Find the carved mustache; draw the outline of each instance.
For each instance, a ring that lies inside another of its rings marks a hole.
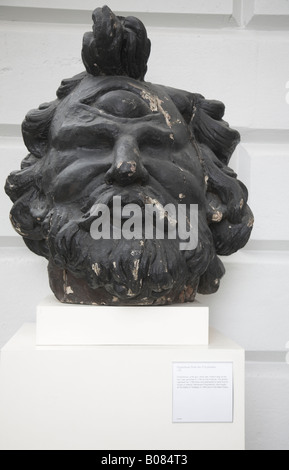
[[[142,190],[141,192],[135,188],[131,187],[129,190],[123,189],[116,191],[115,188],[110,188],[100,193],[97,189],[94,195],[93,193],[88,202],[81,211],[85,213],[79,223],[80,228],[88,230],[92,222],[97,218],[99,211],[99,205],[106,205],[112,212],[113,206],[113,201],[115,197],[121,198],[121,209],[130,204],[134,204],[141,208],[144,213],[147,204],[155,205],[159,208],[159,212],[161,212],[164,204],[159,195],[154,192],[152,188],[147,188],[147,191]]]
[[[146,208],[150,206],[155,211],[155,215],[159,220],[163,220],[165,229],[167,232],[168,225],[177,226],[177,220],[173,217],[170,216],[162,204],[158,200],[147,197],[145,200],[141,199],[139,201],[133,200],[126,204],[119,196],[114,198],[117,202],[114,200],[107,205],[96,203],[94,205],[88,213],[84,215],[82,219],[78,224],[80,228],[89,231],[93,222],[99,217],[99,213],[103,211],[106,207],[110,213],[110,221],[112,225],[117,221],[123,222],[131,218],[131,210],[136,218],[135,211],[135,206],[141,210],[138,216],[139,217],[138,222],[146,219]],[[156,218],[152,218],[152,225],[155,226],[156,222]]]

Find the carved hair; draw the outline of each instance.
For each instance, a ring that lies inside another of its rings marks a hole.
[[[229,255],[244,247],[249,239],[252,229],[254,220],[252,212],[247,204],[248,198],[248,191],[244,184],[237,179],[237,175],[228,165],[232,155],[240,140],[240,134],[229,126],[223,119],[225,107],[222,102],[214,100],[206,100],[201,94],[193,94],[178,90],[167,88],[169,95],[185,119],[191,131],[192,139],[203,168],[207,189],[206,193],[207,203],[207,220],[212,233],[217,255]]]
[[[94,23],[92,32],[85,33],[83,40],[82,59],[88,73],[96,76],[103,75],[116,76],[128,76],[137,80],[143,80],[147,70],[147,63],[150,53],[151,47],[151,43],[147,36],[146,29],[141,21],[134,17],[117,17],[107,6],[94,10],[92,17]]]
[[[207,184],[207,217],[213,237],[217,255],[230,255],[245,246],[249,239],[253,225],[253,215],[247,203],[248,199],[248,191],[244,184],[237,179],[237,175],[228,165],[231,157],[240,140],[240,134],[235,130],[230,128],[228,124],[222,119],[225,111],[224,104],[218,101],[206,100],[200,95],[196,95],[193,118],[191,124],[195,139],[199,144],[199,157],[203,167]]]

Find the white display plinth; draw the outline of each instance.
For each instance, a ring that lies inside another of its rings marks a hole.
[[[235,450],[244,449],[244,350],[215,331],[211,331],[210,344],[205,346],[173,345],[64,346],[36,346],[36,328],[34,324],[25,324],[2,350],[0,374],[0,450],[71,450],[75,449],[94,450],[146,450]],[[174,362],[233,362],[234,394],[233,423],[173,423],[173,397],[172,374]],[[187,331],[187,325],[183,324],[183,332]],[[152,319],[151,330],[155,327]],[[163,332],[168,328],[164,323]]]
[[[155,345],[208,345],[209,335],[209,308],[197,302],[165,306],[96,306],[63,304],[56,300],[53,296],[49,296],[37,306],[37,317],[36,340],[37,345]]]

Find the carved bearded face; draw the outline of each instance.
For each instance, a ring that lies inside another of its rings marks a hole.
[[[73,299],[75,291],[75,280],[71,276],[78,278],[83,289],[83,280],[96,303],[148,303],[173,301],[177,297],[193,299],[196,293],[199,279],[206,269],[210,260],[212,239],[206,220],[205,181],[202,168],[183,118],[170,98],[163,90],[125,78],[112,79],[87,76],[70,95],[58,105],[50,127],[49,144],[46,156],[41,162],[42,190],[50,210],[44,222],[49,251],[51,277],[56,279],[55,284],[60,283],[58,288],[68,299]],[[122,204],[138,204],[144,210],[145,204],[151,202],[162,207],[168,204],[185,204],[189,208],[190,204],[199,204],[199,230],[202,234],[201,240],[196,249],[189,251],[180,251],[180,239],[149,240],[143,239],[97,240],[93,239],[90,232],[95,207],[101,203],[111,208],[114,196],[120,196]],[[59,282],[64,272],[69,278],[64,281]]]
[[[225,108],[221,102],[207,99],[200,95],[144,82],[151,45],[144,26],[138,18],[117,16],[106,6],[93,11],[93,31],[85,33],[83,38],[82,57],[86,71],[62,82],[55,101],[44,104],[28,113],[22,125],[23,139],[30,153],[22,162],[21,170],[10,174],[5,189],[14,203],[10,215],[13,226],[32,251],[48,259],[50,285],[57,298],[63,302],[97,304],[129,304],[143,305],[193,301],[197,292],[208,294],[217,291],[224,268],[217,255],[230,255],[244,246],[249,239],[253,224],[253,215],[247,203],[248,190],[227,165],[241,136],[223,120]],[[127,225],[132,206],[138,208],[138,222],[144,222],[136,236],[134,231],[115,237],[116,230]],[[106,225],[106,237],[92,237],[92,227],[100,221],[99,207],[106,207],[106,222],[102,221],[98,227]],[[148,236],[146,229],[146,210],[149,205],[158,208],[150,221],[154,236]],[[120,220],[115,221],[114,201],[119,202]],[[198,205],[197,217],[192,222],[191,207]],[[185,243],[193,227],[195,243]],[[157,236],[157,230],[162,223],[164,237]],[[176,217],[180,205],[183,209],[183,218]],[[173,224],[176,236],[171,236]]]

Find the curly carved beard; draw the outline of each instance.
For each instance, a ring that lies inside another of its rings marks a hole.
[[[180,251],[180,239],[149,240],[144,237],[139,240],[127,240],[123,238],[119,240],[94,240],[91,236],[89,228],[93,220],[92,214],[94,209],[99,203],[111,205],[112,197],[116,195],[112,188],[99,194],[92,195],[89,202],[82,210],[85,214],[76,219],[70,218],[71,214],[75,212],[75,206],[71,207],[71,212],[67,205],[58,205],[53,211],[50,221],[50,229],[47,239],[51,256],[52,264],[65,271],[69,276],[83,281],[95,294],[95,303],[126,304],[153,304],[192,301],[196,294],[200,276],[205,272],[212,257],[211,233],[203,216],[199,214],[199,243],[196,249],[192,251]],[[156,195],[151,192],[149,196],[136,191],[130,190],[122,190],[121,194],[123,203],[137,203],[142,207],[147,199],[155,200]],[[66,283],[66,301],[77,301],[73,298],[74,288]],[[98,292],[103,294],[98,297]],[[105,290],[106,295],[102,297]]]

